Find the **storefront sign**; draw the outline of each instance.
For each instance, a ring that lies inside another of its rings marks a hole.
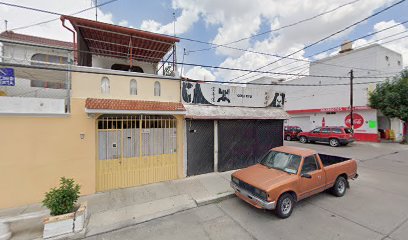
[[[14,69],[10,68],[0,68],[0,86],[15,86],[15,80]]]
[[[276,107],[283,107],[285,99],[285,94],[281,92],[274,92],[271,88],[247,86],[248,87],[235,86],[213,83],[200,83],[184,81],[182,88],[182,98],[185,103],[198,104],[208,104],[222,106],[234,106],[257,107],[265,107],[269,106]]]
[[[354,129],[357,129],[363,126],[364,122],[364,118],[359,114],[355,113],[353,113],[353,121]],[[345,123],[347,127],[351,127],[351,114],[348,114],[345,119]]]

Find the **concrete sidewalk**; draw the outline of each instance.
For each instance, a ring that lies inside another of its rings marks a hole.
[[[233,171],[220,173],[212,173],[181,179],[135,187],[131,188],[121,189],[81,197],[79,201],[87,201],[89,214],[87,228],[85,234],[86,237],[95,235],[126,227],[189,209],[219,201],[233,196],[233,192],[229,185],[230,175]],[[21,221],[11,224],[11,229],[13,233],[12,239],[41,239],[43,226],[42,219],[35,219],[33,220]],[[1,210],[0,217],[5,216],[9,216],[36,211],[45,210],[38,204],[21,208]]]

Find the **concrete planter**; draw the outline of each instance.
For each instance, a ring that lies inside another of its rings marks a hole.
[[[48,217],[43,220],[44,225],[43,236],[44,239],[57,239],[66,237],[74,235],[76,233],[81,232],[84,228],[87,215],[87,203],[82,203],[75,212],[61,215]]]

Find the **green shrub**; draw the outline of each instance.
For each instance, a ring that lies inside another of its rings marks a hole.
[[[79,197],[80,191],[80,185],[76,184],[74,180],[69,178],[61,177],[60,184],[59,188],[52,188],[49,192],[45,193],[45,198],[42,203],[46,207],[49,209],[52,216],[65,214],[70,213],[75,211],[75,205]]]

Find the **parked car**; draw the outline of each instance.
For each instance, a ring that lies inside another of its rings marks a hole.
[[[320,142],[329,143],[331,147],[336,147],[342,145],[346,145],[350,143],[354,142],[353,132],[350,128],[344,127],[319,127],[309,132],[302,132],[298,134],[298,138],[301,143],[307,143]]]
[[[346,189],[350,187],[348,180],[358,178],[356,161],[349,158],[322,154],[310,149],[286,146],[282,146],[270,150],[262,159],[260,163],[234,172],[231,176],[231,187],[235,190],[235,194],[241,199],[257,208],[269,210],[274,210],[277,216],[281,218],[286,218],[290,216],[297,202],[301,200],[326,190],[330,189],[333,194],[338,197],[342,197],[346,193]]]
[[[289,141],[293,140],[297,140],[298,139],[297,137],[300,132],[302,132],[302,129],[300,127],[296,126],[285,126],[284,128],[284,132],[285,140]]]

